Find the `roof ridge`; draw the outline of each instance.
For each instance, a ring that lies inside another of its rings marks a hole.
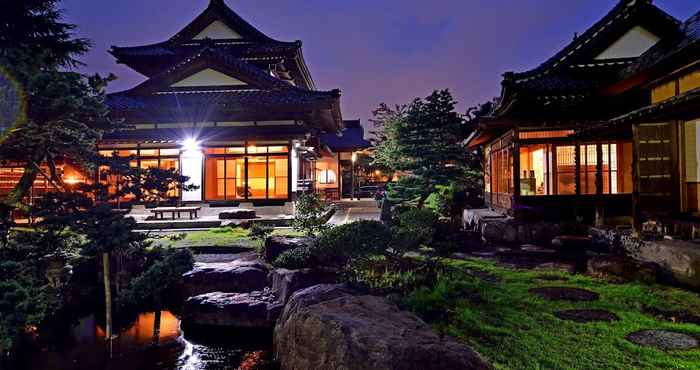
[[[592,39],[607,29],[619,19],[626,19],[634,11],[638,11],[640,6],[650,6],[654,9],[675,22],[682,23],[653,4],[651,0],[621,0],[618,4],[603,17],[589,28],[581,35],[576,37],[562,49],[543,63],[533,69],[523,72],[508,72],[504,74],[505,81],[512,81],[517,83],[524,82],[540,77],[551,72],[551,70],[566,62],[569,58],[582,48],[589,44]]]

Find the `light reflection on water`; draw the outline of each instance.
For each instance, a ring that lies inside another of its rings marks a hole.
[[[200,339],[195,340],[186,338],[181,329],[179,319],[167,310],[161,313],[160,333],[154,339],[155,312],[143,313],[127,328],[119,333],[118,337],[112,343],[112,358],[108,356],[109,349],[104,340],[104,329],[96,323],[94,315],[82,319],[74,326],[70,337],[60,350],[44,351],[31,359],[20,369],[45,370],[51,369],[80,370],[169,370],[249,369],[264,370],[269,367],[259,365],[267,358],[268,348],[256,348],[256,345],[248,346],[234,340],[225,339],[235,335],[233,331],[215,334],[207,332],[205,338],[205,343],[199,343]]]

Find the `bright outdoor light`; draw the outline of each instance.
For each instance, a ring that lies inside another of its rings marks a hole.
[[[196,151],[200,149],[199,144],[195,138],[187,138],[183,143],[183,150],[186,151]]]

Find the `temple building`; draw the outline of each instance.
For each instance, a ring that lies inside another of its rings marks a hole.
[[[674,211],[698,209],[697,158],[700,152],[695,147],[698,106],[698,65],[699,59],[697,15],[684,23],[672,17],[654,5],[651,0],[621,0],[611,11],[584,33],[575,36],[572,42],[535,69],[521,73],[505,73],[502,85],[502,93],[488,116],[483,119],[467,143],[471,148],[483,147],[485,170],[485,196],[488,207],[521,219],[578,221],[590,223],[629,224],[634,220],[641,221],[642,210],[663,208]],[[682,204],[675,194],[686,194]],[[683,166],[681,157],[692,161]],[[680,147],[679,140],[686,140]]]
[[[241,18],[221,0],[211,0],[209,6],[193,21],[169,40],[157,44],[132,47],[113,47],[109,52],[120,62],[149,78],[132,89],[108,95],[107,102],[115,119],[124,119],[132,129],[108,135],[98,148],[102,155],[134,156],[133,165],[141,168],[156,167],[178,170],[200,189],[181,193],[181,200],[188,202],[251,202],[255,205],[278,204],[293,200],[293,194],[300,190],[321,189],[336,197],[342,193],[343,162],[367,145],[359,122],[344,123],[341,115],[339,90],[319,91],[304,60],[301,41],[285,42],[272,39]]]

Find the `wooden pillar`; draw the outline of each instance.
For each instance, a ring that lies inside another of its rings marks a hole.
[[[514,131],[513,148],[513,179],[514,199],[521,195],[520,170],[520,143],[519,143],[517,130]]]
[[[639,150],[640,139],[639,134],[638,125],[632,124],[632,136],[633,140],[632,147],[632,168],[633,190],[632,212],[633,222],[633,230],[637,233],[641,231],[641,222],[640,199],[640,182],[639,157],[640,159]]]
[[[604,225],[605,221],[605,213],[604,204],[602,196],[604,192],[603,171],[604,161],[602,144],[597,142],[596,147],[596,157],[597,161],[596,166],[596,201],[595,222],[595,226],[599,227]]]

